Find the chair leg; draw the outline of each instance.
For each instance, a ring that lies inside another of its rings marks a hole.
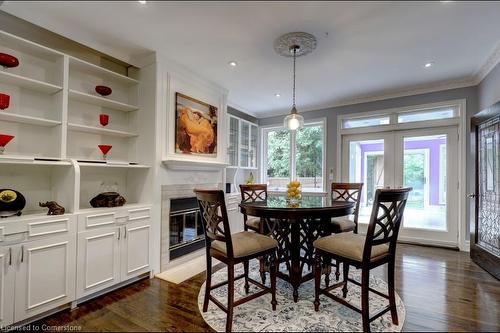
[[[234,303],[234,265],[231,263],[227,265],[228,273],[228,294],[227,309],[226,328],[226,332],[231,332],[232,328],[233,313]]]
[[[325,286],[328,287],[329,287],[330,281],[331,263],[332,262],[330,258],[328,256],[324,256],[323,259],[323,264],[325,275]]]
[[[363,328],[363,332],[370,332],[369,308],[369,273],[370,273],[368,268],[362,268],[361,295],[361,309]]]
[[[318,253],[317,255],[316,253],[315,258],[313,270],[315,279],[315,294],[314,305],[315,311],[319,311],[320,302],[319,298],[320,294],[321,274],[321,257]]]
[[[339,281],[340,276],[339,265],[339,261],[337,260],[335,260],[336,270],[335,274],[336,280],[337,281]]]
[[[271,256],[270,261],[270,272],[272,301],[271,302],[273,311],[277,310],[276,309],[277,304],[276,295],[276,284],[277,272],[278,262],[277,257],[275,253],[274,252]]]
[[[249,284],[248,280],[249,268],[249,261],[247,260],[246,259],[243,263],[244,269],[245,283],[244,287],[245,289],[245,293],[248,294],[249,292]]]
[[[203,307],[203,312],[206,312],[208,309],[209,297],[211,289],[211,284],[212,266],[211,257],[208,253],[207,255],[206,264],[206,272],[205,293]]]
[[[346,298],[348,290],[347,286],[348,280],[347,282],[349,271],[349,264],[345,263],[342,263],[343,267],[343,278],[344,284],[342,289],[343,297],[344,298]],[[337,260],[337,264],[339,265],[339,263]]]
[[[392,321],[394,325],[398,325],[398,318],[395,297],[395,286],[394,282],[395,266],[394,259],[391,259],[388,264],[388,292],[390,308],[391,313]]]
[[[259,258],[260,267],[260,271],[261,281],[264,286],[266,282],[266,257],[264,256]]]

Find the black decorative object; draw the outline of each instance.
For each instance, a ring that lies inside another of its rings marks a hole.
[[[53,201],[48,201],[44,203],[39,202],[39,206],[41,207],[45,207],[49,209],[47,213],[47,215],[63,215],[65,212],[65,208],[58,204],[57,202]]]
[[[118,193],[116,192],[104,192],[99,194],[95,197],[90,200],[90,205],[95,208],[102,207],[117,207],[122,206],[126,203],[126,199]]]
[[[26,204],[26,200],[24,196],[19,192],[12,189],[0,189],[0,217],[4,218],[5,217],[13,216],[15,215],[20,216]]]

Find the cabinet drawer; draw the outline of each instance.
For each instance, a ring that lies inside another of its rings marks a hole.
[[[114,211],[110,212],[96,213],[93,214],[81,215],[79,217],[79,225],[83,228],[78,229],[85,229],[106,226],[110,226],[114,225],[116,220]]]
[[[54,220],[41,221],[37,222],[32,222],[28,223],[28,237],[32,238],[31,237],[47,235],[63,233],[68,233],[70,230],[70,220],[67,216],[67,218],[62,218]]]
[[[133,209],[128,210],[128,216],[129,214],[128,220],[131,221],[136,221],[144,219],[149,219],[151,214],[150,213],[150,209],[148,206],[147,208],[143,208]]]

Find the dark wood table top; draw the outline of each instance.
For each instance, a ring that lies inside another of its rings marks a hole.
[[[240,205],[240,209],[243,214],[259,217],[270,218],[283,218],[287,219],[308,218],[328,218],[348,215],[352,214],[355,204],[352,202],[342,202],[332,201],[329,197],[323,196],[303,196],[298,206],[292,206],[288,204],[286,196],[282,195],[269,195],[267,201],[242,203]]]

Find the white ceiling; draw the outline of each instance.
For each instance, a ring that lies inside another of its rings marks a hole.
[[[490,2],[323,2],[223,2],[148,2],[144,6],[135,1],[126,2],[104,1],[83,2],[71,1],[35,2],[5,1],[0,9],[116,57],[126,60],[135,55],[154,50],[187,67],[201,76],[230,90],[229,102],[261,117],[289,111],[291,95],[291,59],[278,56],[273,49],[273,40],[282,34],[293,31],[303,31],[314,34],[318,39],[317,49],[311,54],[297,60],[297,95],[299,111],[321,108],[360,98],[425,86],[434,86],[445,83],[470,81],[493,52],[500,41],[500,3]],[[423,69],[422,64],[434,60],[435,66],[430,69]],[[238,66],[234,68],[227,65],[230,60],[238,61]],[[274,93],[280,93],[282,98],[275,98]]]

